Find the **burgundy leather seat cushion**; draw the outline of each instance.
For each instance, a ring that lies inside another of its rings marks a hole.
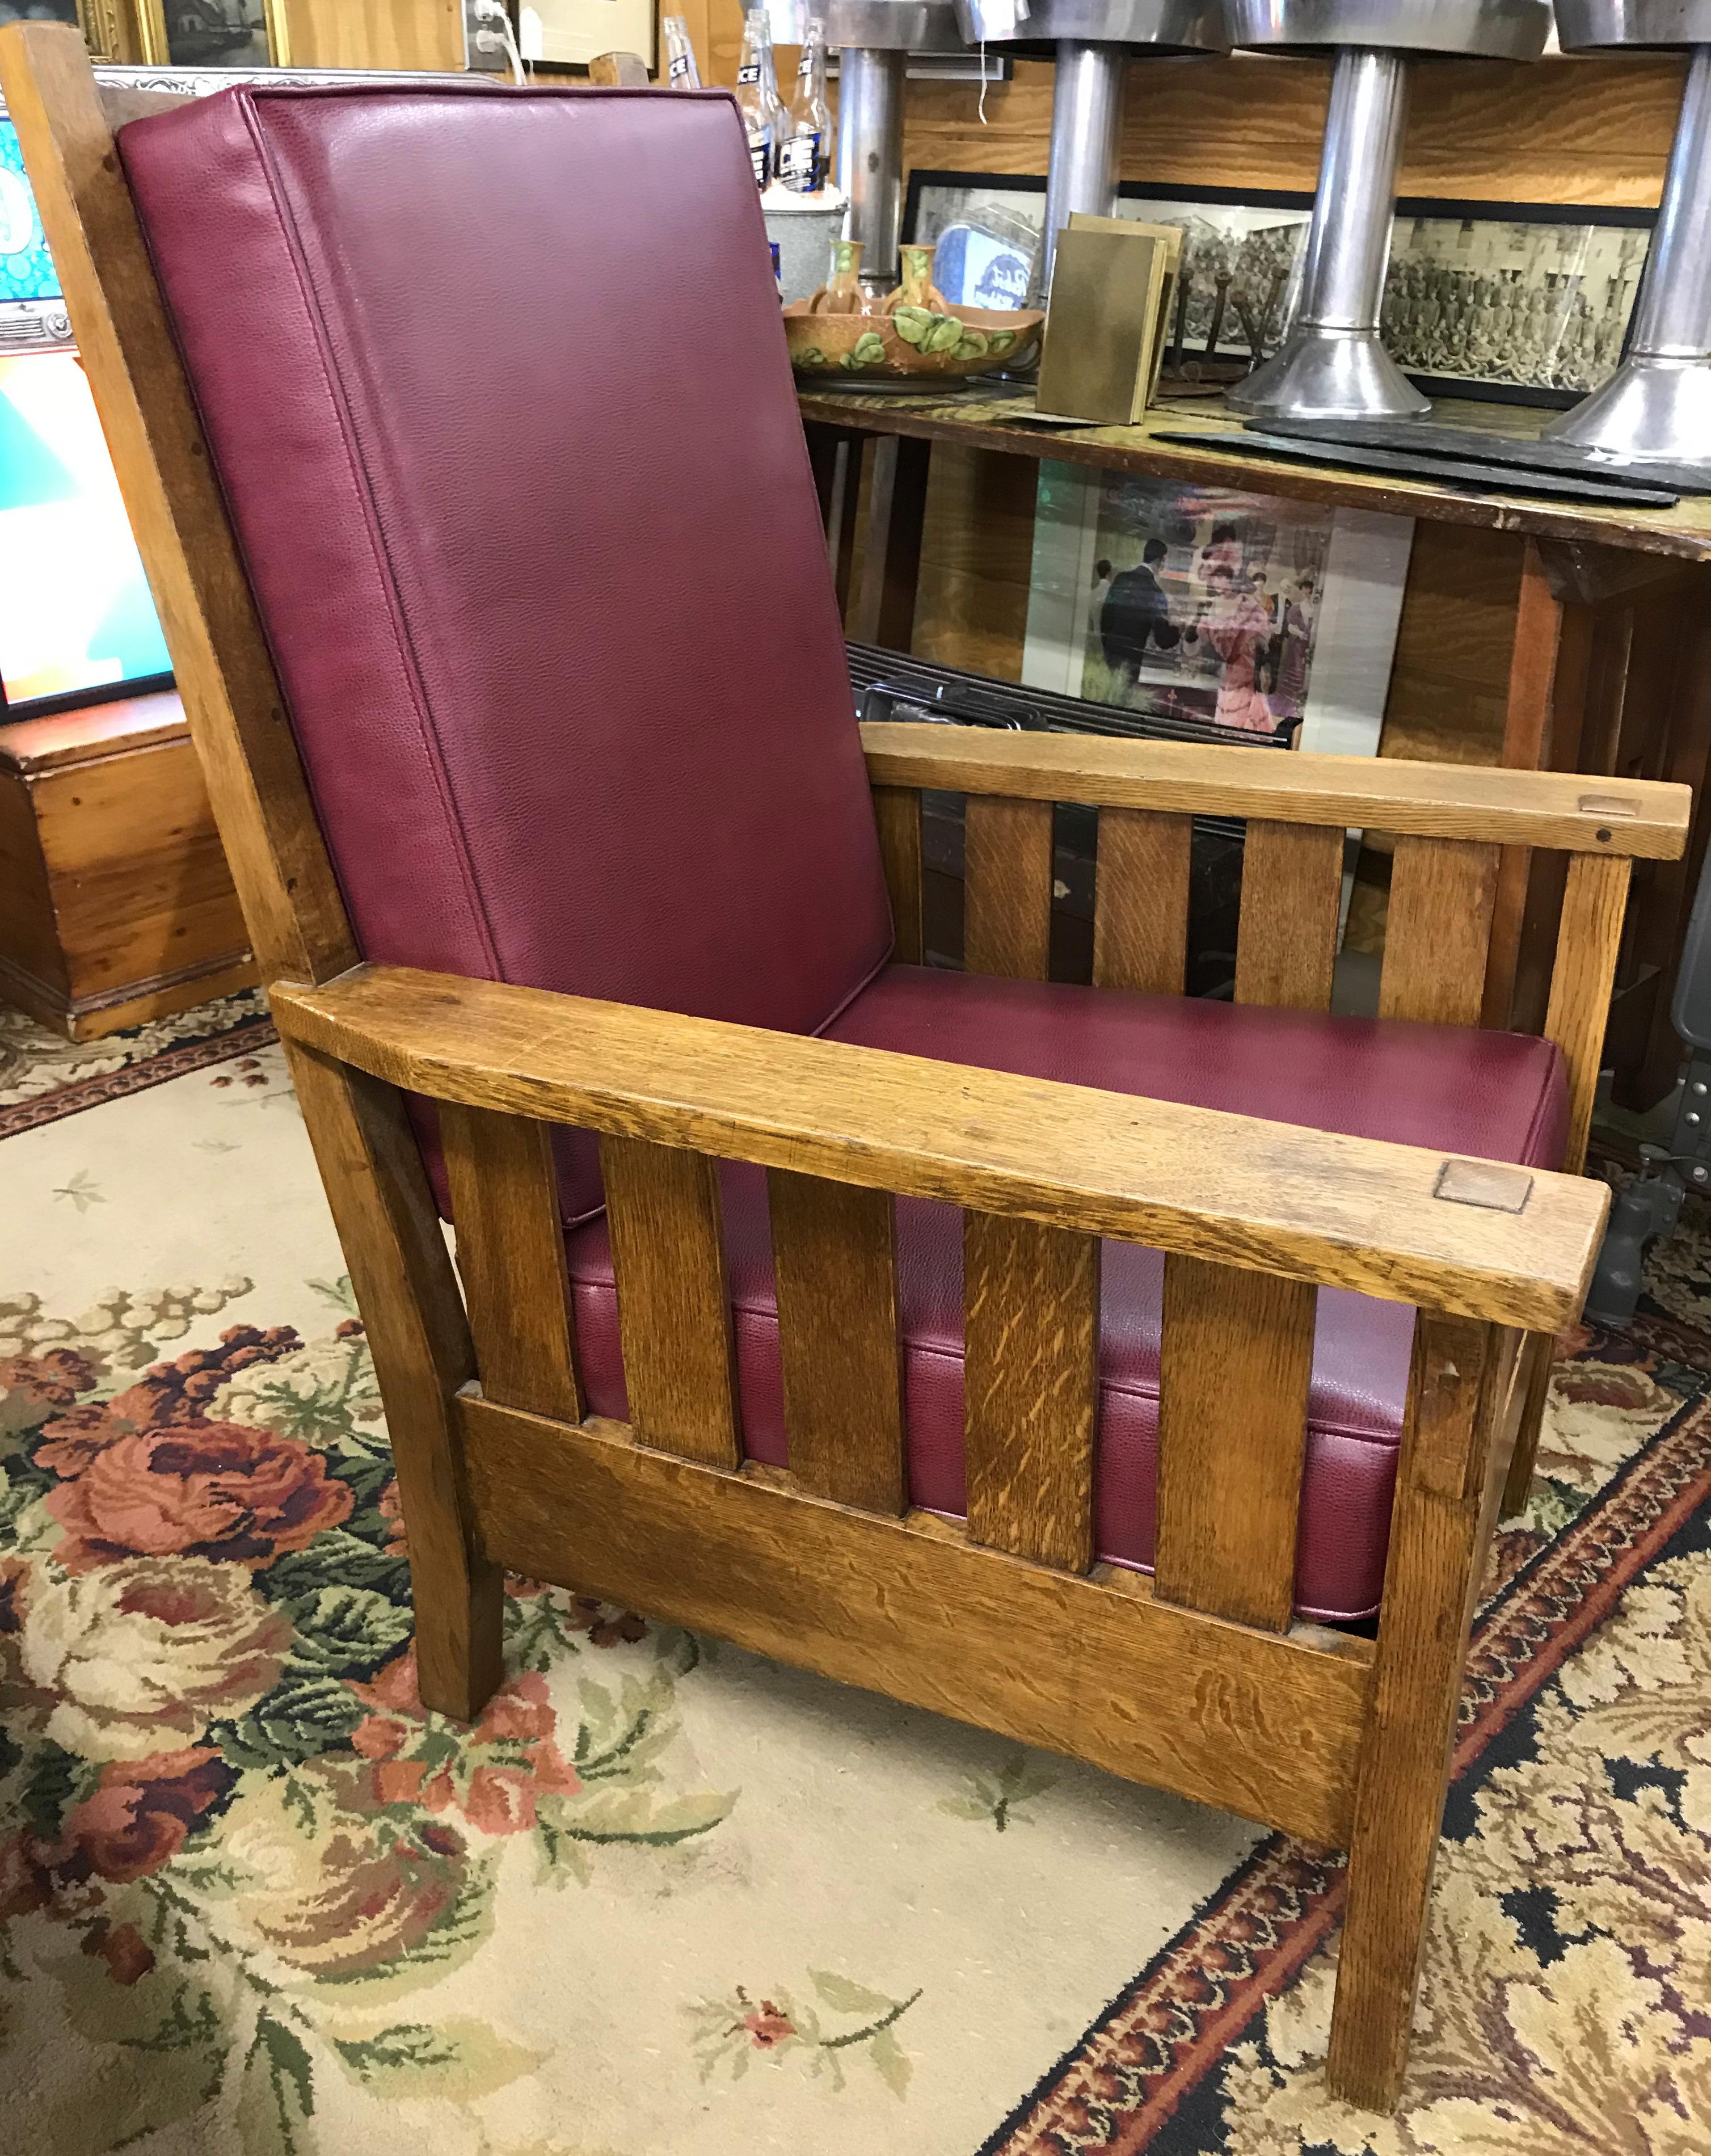
[[[239,87],[124,127],[120,143],[286,694],[295,732],[361,948],[367,957],[800,1032],[821,1027],[884,962],[891,927],[836,603],[742,126],[728,94],[506,92],[453,84],[405,89]],[[592,1145],[577,1138],[562,1153],[573,1214],[600,1202]]]
[[[1009,981],[893,965],[827,1030],[832,1039],[1465,1154],[1554,1168],[1562,1157],[1567,1101],[1560,1055],[1538,1039]],[[1325,1289],[1319,1304],[1297,1578],[1297,1605],[1308,1615],[1347,1620],[1371,1614],[1379,1601],[1413,1327],[1411,1308]],[[1153,1557],[1161,1255],[1132,1245],[1106,1241],[1103,1260],[1095,1538],[1103,1557],[1145,1568]],[[965,1510],[961,1214],[944,1204],[904,1199],[896,1214],[911,1497],[915,1504],[955,1516]],[[760,1170],[727,1163],[721,1173],[745,1444],[750,1457],[788,1464],[764,1175]],[[600,1414],[627,1415],[609,1245],[603,1219],[573,1232],[569,1243],[579,1349],[590,1404]]]

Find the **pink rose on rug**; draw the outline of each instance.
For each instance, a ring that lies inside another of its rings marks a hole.
[[[29,1405],[59,1411],[71,1406],[78,1394],[92,1389],[99,1380],[95,1369],[85,1357],[72,1350],[54,1349],[39,1355],[0,1358],[0,1394],[17,1393]]]
[[[763,1999],[758,2008],[751,2010],[744,2019],[740,2025],[749,2032],[756,2049],[770,2050],[797,2033],[791,2019],[771,2000]]]
[[[575,1794],[582,1787],[579,1776],[554,1742],[556,1718],[543,1676],[530,1671],[515,1677],[491,1700],[476,1724],[448,1756],[443,1731],[435,1729],[419,1702],[413,1645],[366,1683],[352,1683],[351,1690],[371,1711],[351,1736],[355,1751],[371,1763],[371,1789],[378,1804],[413,1803],[434,1814],[455,1808],[471,1825],[494,1836],[529,1831],[535,1824],[540,1796]]]
[[[348,1486],[327,1476],[323,1458],[295,1440],[235,1424],[193,1423],[130,1431],[105,1444],[47,1499],[47,1509],[67,1529],[67,1540],[53,1553],[61,1568],[74,1573],[127,1555],[197,1555],[265,1567],[283,1553],[301,1549],[319,1532],[346,1519],[354,1502]]]
[[[201,1423],[206,1406],[233,1377],[258,1363],[275,1362],[295,1352],[303,1343],[293,1327],[228,1327],[214,1350],[188,1350],[173,1360],[149,1367],[136,1382],[105,1401],[73,1407],[45,1424],[35,1456],[38,1463],[67,1479],[79,1476],[110,1445],[132,1432]]]
[[[63,1881],[80,1882],[94,1876],[116,1883],[130,1882],[158,1870],[177,1855],[199,1820],[230,1793],[238,1777],[216,1748],[196,1748],[110,1763],[103,1768],[97,1789],[69,1815],[59,1845],[44,1855],[54,1873]]]

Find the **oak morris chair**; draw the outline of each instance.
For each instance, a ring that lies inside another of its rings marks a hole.
[[[237,88],[204,100],[102,98],[70,30],[0,31],[0,69],[139,538],[380,1373],[407,1522],[425,1702],[469,1718],[499,1680],[501,1568],[565,1583],[1351,1851],[1331,2076],[1350,2098],[1386,2107],[1398,2093],[1470,1609],[1501,1491],[1524,1491],[1552,1332],[1576,1317],[1606,1204],[1580,1167],[1632,860],[1682,850],[1685,789],[1478,770],[889,725],[859,733],[741,127],[724,95]],[[1501,847],[1561,849],[1569,863],[1546,1039],[1474,1030]],[[1191,817],[1248,818],[1235,1004],[1182,997]],[[1328,1015],[1345,826],[1398,834],[1380,1019]],[[1053,802],[1099,809],[1095,986],[1046,982]],[[921,789],[967,796],[967,972],[920,966]]]

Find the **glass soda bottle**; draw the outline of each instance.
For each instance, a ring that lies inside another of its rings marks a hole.
[[[662,25],[666,41],[668,64],[668,87],[676,90],[694,90],[701,87],[696,58],[685,18],[678,15],[663,16]]]
[[[751,8],[746,12],[735,95],[745,126],[750,155],[757,187],[764,190],[773,178],[779,128],[779,107],[768,18],[764,8]]]
[[[827,186],[832,159],[832,121],[826,93],[826,30],[823,20],[812,17],[807,25],[794,95],[788,110],[778,157],[780,177],[787,187],[806,193],[817,193]]]

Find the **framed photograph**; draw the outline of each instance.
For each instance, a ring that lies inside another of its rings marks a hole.
[[[1026,683],[1121,708],[1164,713],[1261,734],[1299,721],[1299,746],[1313,752],[1363,755],[1377,752],[1415,528],[1409,518],[1045,461],[1041,466],[1022,678]]]
[[[139,39],[144,61],[149,65],[243,69],[289,64],[284,0],[131,0],[136,10]]]
[[[1621,357],[1656,218],[1652,211],[1405,198],[1398,203],[1382,316],[1385,339],[1399,362],[1425,393],[1565,408],[1610,377]],[[1185,235],[1183,278],[1167,367],[1191,363],[1219,379],[1277,349],[1299,305],[1302,254],[1314,201],[1308,194],[1124,184],[1119,214],[1181,227]],[[1032,280],[1043,217],[1044,178],[918,170],[911,177],[904,228],[907,238],[937,242],[936,281],[953,304],[1020,305],[1016,297],[976,299],[977,293],[1026,291]]]

